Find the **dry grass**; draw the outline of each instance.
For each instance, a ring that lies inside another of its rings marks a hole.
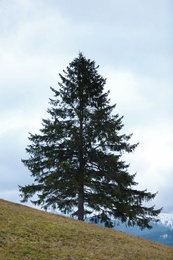
[[[173,247],[171,247],[145,240],[144,239],[109,229],[71,219],[37,210],[32,208],[9,202],[4,200],[0,200],[0,259],[5,260],[9,260],[18,259],[23,260],[27,259],[48,260],[53,260],[57,259],[64,260],[73,260],[77,259],[88,260],[120,259],[122,260],[153,259],[160,260],[173,259]]]

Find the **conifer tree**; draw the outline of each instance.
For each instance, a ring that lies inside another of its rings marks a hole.
[[[129,165],[122,160],[122,154],[126,152],[130,153],[134,151],[138,144],[131,145],[129,141],[132,136],[120,133],[123,127],[122,118],[118,114],[112,113],[116,105],[110,105],[109,92],[104,92],[104,87],[107,80],[98,74],[98,66],[95,66],[95,62],[88,59],[80,52],[78,57],[74,59],[60,76],[61,82],[58,90],[51,88],[54,94],[54,98],[50,100],[50,107],[48,110],[49,118],[42,121],[42,129],[40,129],[40,134],[30,134],[29,139],[31,144],[27,146],[26,150],[29,155],[29,159],[23,159],[22,162],[29,169],[34,180],[33,184],[19,187],[23,203],[25,202],[35,194],[37,194],[37,199],[31,200],[34,204],[39,205],[45,209],[52,207],[59,210],[64,213],[69,213],[73,216],[77,216],[79,220],[83,220],[87,217],[96,222],[102,222],[108,227],[112,227],[113,223],[112,219],[118,219],[124,222],[127,222],[129,226],[136,224],[142,228],[151,228],[150,221],[160,213],[161,209],[156,210],[154,206],[150,207],[144,206],[144,203],[153,199],[157,195],[151,193],[146,190],[141,191],[134,188],[137,184],[134,179],[135,175],[128,172]]]

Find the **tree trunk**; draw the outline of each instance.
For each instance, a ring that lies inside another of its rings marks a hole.
[[[84,166],[83,149],[83,133],[82,128],[81,126],[80,133],[80,156],[79,154],[80,158],[80,162],[79,175],[79,180],[78,178],[79,182],[78,195],[78,220],[82,220],[83,222],[84,218]]]
[[[79,186],[78,201],[78,220],[84,221],[84,191],[82,182],[80,188]]]
[[[79,138],[79,161],[80,165],[79,170],[79,180],[78,197],[78,220],[84,221],[84,156],[83,154],[84,150],[83,135],[83,123],[84,113],[84,109],[83,94],[84,96],[83,90],[83,86],[80,86],[80,106],[79,123],[80,121]]]

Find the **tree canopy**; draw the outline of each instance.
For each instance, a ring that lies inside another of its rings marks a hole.
[[[109,91],[105,92],[104,87],[107,80],[98,74],[98,67],[95,62],[88,59],[81,53],[73,60],[62,74],[59,74],[61,82],[60,81],[58,90],[51,87],[55,97],[49,100],[50,108],[48,109],[49,119],[42,119],[42,128],[38,134],[30,134],[29,138],[30,144],[25,148],[30,158],[21,160],[30,171],[31,175],[34,179],[34,183],[19,188],[22,198],[22,203],[27,201],[37,193],[37,199],[31,200],[34,204],[39,205],[45,209],[51,207],[58,209],[62,212],[77,216],[79,220],[85,220],[86,217],[96,222],[103,222],[108,228],[113,226],[113,219],[118,219],[131,225],[137,225],[143,228],[151,228],[150,221],[160,213],[161,209],[155,209],[155,206],[147,207],[145,203],[155,198],[157,193],[151,193],[146,190],[140,190],[136,189],[135,175],[128,172],[129,168],[129,164],[125,163],[122,158],[123,153],[130,153],[134,151],[138,144],[130,144],[131,135],[121,133],[123,126],[122,119],[124,119],[114,112],[115,106],[110,104]]]

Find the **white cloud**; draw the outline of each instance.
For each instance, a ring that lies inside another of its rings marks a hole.
[[[141,105],[144,109],[144,107],[148,106],[148,103],[143,96],[140,95],[140,83],[138,79],[134,74],[134,73],[128,70],[118,70],[111,68],[107,68],[105,69],[104,69],[106,77],[107,77],[107,88],[111,90],[111,102],[115,103],[119,106],[123,107],[125,109],[123,110],[130,109],[137,107],[136,108],[140,109]]]

